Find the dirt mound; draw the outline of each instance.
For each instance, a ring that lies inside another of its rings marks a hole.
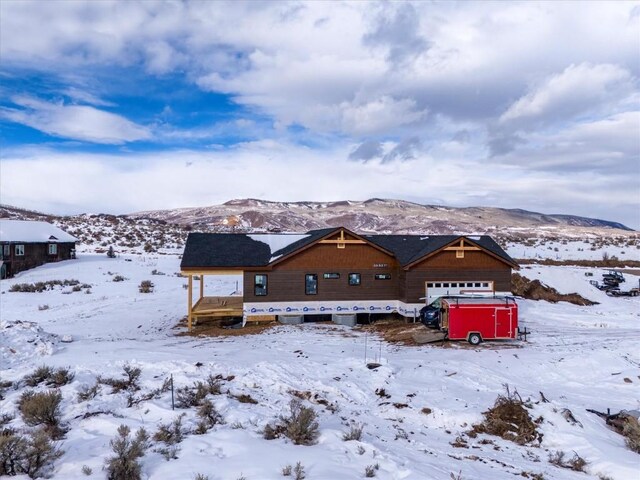
[[[538,280],[531,280],[517,273],[513,273],[511,281],[511,290],[514,295],[522,297],[526,299],[539,300],[544,300],[553,303],[563,301],[582,306],[589,305],[594,305],[598,303],[587,299],[577,293],[561,294],[557,290],[542,283]]]

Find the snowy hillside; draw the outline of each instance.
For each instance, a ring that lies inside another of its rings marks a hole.
[[[408,480],[493,479],[536,478],[567,480],[591,478],[636,479],[640,456],[625,447],[624,438],[607,427],[602,419],[585,410],[640,409],[640,298],[611,298],[591,286],[585,272],[598,276],[602,270],[570,267],[525,266],[520,273],[548,284],[565,293],[576,291],[600,304],[588,307],[520,300],[521,324],[533,332],[527,342],[487,342],[476,348],[463,344],[412,347],[385,343],[362,329],[325,324],[274,327],[253,335],[218,337],[179,336],[185,327],[177,327],[186,310],[185,279],[176,275],[180,259],[175,255],[141,254],[115,258],[87,253],[74,260],[41,267],[0,282],[0,383],[10,381],[0,401],[0,411],[16,416],[6,426],[17,429],[27,428],[15,404],[28,388],[22,380],[38,366],[70,367],[76,377],[62,387],[62,419],[68,431],[58,443],[64,454],[53,464],[52,479],[105,478],[104,461],[113,454],[109,444],[121,424],[153,434],[181,416],[182,441],[172,446],[154,439],[141,460],[144,479],[194,479],[199,473],[213,480],[281,480],[283,467],[301,462],[307,480],[362,479],[368,473],[382,480]],[[543,440],[521,445],[483,433],[474,438],[467,434],[507,386],[531,402],[530,416],[536,420]],[[318,414],[319,436],[314,446],[295,445],[285,438],[265,440],[261,430],[287,412],[291,399],[299,397]],[[160,388],[171,375],[176,389],[183,389],[215,375],[219,390],[207,396],[223,420],[201,431],[196,407],[171,409],[171,393]],[[112,387],[102,382],[92,394],[97,377],[121,378],[124,364],[140,368],[140,390],[112,393]],[[57,287],[40,293],[11,292],[13,284],[77,278],[84,288]],[[587,461],[584,474],[548,462],[559,450],[571,459],[575,454]],[[206,285],[207,293],[227,294],[235,289],[235,276]],[[342,436],[356,426],[364,427],[360,440],[345,441]],[[144,279],[154,282],[153,293],[140,293],[138,287]],[[365,356],[382,364],[373,371],[366,367]],[[579,423],[569,423],[563,409],[568,409]],[[639,277],[626,273],[627,285],[635,284]],[[43,383],[33,389],[45,392]],[[541,402],[541,391],[549,402]]]

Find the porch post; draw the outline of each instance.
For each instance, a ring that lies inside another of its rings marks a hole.
[[[200,277],[200,293],[199,298],[201,299],[203,298],[204,290],[204,274],[201,274]]]
[[[192,307],[193,302],[192,298],[193,284],[193,277],[190,273],[190,275],[188,275],[188,330],[191,331],[192,329]]]

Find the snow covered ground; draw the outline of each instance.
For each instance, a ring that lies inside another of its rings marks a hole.
[[[198,338],[178,335],[176,325],[186,312],[186,280],[178,276],[179,258],[172,255],[135,255],[109,259],[104,255],[83,254],[76,260],[42,266],[0,283],[0,379],[18,381],[39,365],[68,366],[77,374],[71,384],[62,387],[64,420],[70,429],[60,446],[66,453],[56,462],[53,479],[106,478],[102,466],[111,452],[109,443],[121,423],[151,432],[185,412],[184,429],[193,429],[197,421],[194,409],[172,410],[170,392],[128,408],[126,394],[112,394],[106,385],[93,400],[78,402],[77,393],[84,386],[94,385],[97,375],[118,377],[125,362],[142,369],[140,394],[159,387],[172,374],[176,389],[215,374],[235,377],[223,383],[223,394],[210,397],[226,422],[203,435],[187,434],[174,461],[164,459],[155,443],[143,459],[143,479],[193,479],[198,472],[216,480],[282,480],[281,467],[299,462],[305,467],[307,480],[362,479],[367,466],[378,465],[376,479],[450,480],[453,473],[463,479],[512,479],[540,473],[547,479],[609,478],[623,480],[638,479],[640,456],[625,447],[623,438],[606,427],[600,418],[584,410],[640,409],[640,298],[611,298],[589,285],[589,279],[599,279],[600,270],[569,267],[526,266],[520,273],[551,285],[563,293],[577,292],[600,303],[589,307],[520,300],[521,324],[533,332],[528,342],[487,342],[473,349],[466,344],[412,347],[386,344],[359,329],[323,324],[275,327],[257,335]],[[464,435],[505,390],[504,384],[533,400],[532,417],[544,417],[540,427],[544,436],[540,446],[520,446],[496,437],[480,436],[472,440]],[[283,439],[265,440],[259,431],[286,410],[294,390],[319,395],[307,403],[318,412],[321,435],[315,446],[297,446]],[[56,279],[76,279],[92,288],[74,292],[70,286],[40,293],[8,292],[12,284]],[[575,452],[588,461],[585,474],[550,465],[548,455],[553,451]],[[236,289],[236,278],[230,277],[223,282],[206,286],[207,294],[227,294]],[[9,389],[0,403],[0,412],[15,412],[20,390]],[[365,426],[361,441],[343,441],[342,436],[353,422]],[[141,280],[151,280],[155,285],[153,294],[138,293]],[[559,411],[568,407],[582,426],[568,423]],[[364,356],[378,359],[383,366],[369,371]],[[248,394],[259,403],[241,403],[233,396]],[[465,437],[468,447],[452,446],[458,436]],[[628,274],[625,286],[635,286],[639,277]],[[19,414],[10,426],[24,427]],[[81,473],[84,465],[92,468],[92,475]],[[60,341],[67,334],[73,337],[71,344]],[[539,402],[541,391],[551,403]],[[383,388],[390,399],[375,394]],[[119,274],[126,280],[112,281]]]

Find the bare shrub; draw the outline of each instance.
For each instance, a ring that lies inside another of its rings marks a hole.
[[[376,476],[377,472],[379,469],[379,464],[374,464],[376,465],[370,465],[365,467],[365,477],[368,478],[372,478]]]
[[[42,304],[44,305],[39,305],[38,308],[39,311],[44,311],[49,309],[50,308],[48,304]]]
[[[126,363],[123,367],[123,379],[119,379],[98,377],[97,382],[108,385],[112,387],[112,393],[118,393],[123,390],[130,391],[140,391],[139,380],[141,373],[141,369],[137,367],[134,367]]]
[[[139,292],[142,293],[152,293],[153,291],[154,285],[151,281],[147,280],[145,280],[140,283],[139,288]]]
[[[213,375],[209,375],[205,382],[197,381],[191,386],[178,388],[176,392],[176,406],[179,408],[186,408],[203,405],[202,404],[208,394],[217,395],[221,394],[221,380]]]
[[[61,426],[61,412],[60,405],[62,400],[62,396],[60,392],[56,390],[52,390],[45,392],[35,392],[30,390],[24,392],[18,400],[18,407],[26,424],[30,426],[38,426],[43,425],[53,439],[59,439],[64,435],[65,431]]]
[[[306,477],[305,470],[301,463],[302,462],[297,462],[296,466],[293,468],[294,478],[296,480],[304,480]]]
[[[53,468],[53,464],[63,453],[52,441],[48,434],[42,430],[37,430],[28,436],[19,434],[13,429],[0,430],[0,476],[13,476],[21,474],[25,474],[32,478],[47,476]]]
[[[31,387],[35,387],[49,378],[53,374],[53,370],[50,366],[43,365],[39,367],[34,371],[30,374],[26,375],[23,380],[26,385]]]
[[[0,427],[3,427],[9,423],[14,419],[14,416],[11,414],[7,413],[3,413],[1,414],[0,415]]]
[[[484,421],[478,425],[474,425],[472,429],[469,433],[469,436],[474,437],[479,433],[483,433],[498,436],[504,439],[509,440],[521,445],[541,440],[541,435],[537,430],[537,424],[531,418],[525,406],[525,403],[520,396],[517,391],[510,392],[508,386],[506,386],[506,395],[499,395],[495,402],[494,406],[484,413]]]
[[[23,380],[27,386],[34,387],[42,383],[44,383],[49,386],[59,387],[68,384],[74,379],[75,375],[69,368],[60,368],[56,370],[46,365],[42,365],[29,375],[25,376]]]
[[[83,401],[87,401],[92,399],[96,397],[100,389],[100,385],[96,382],[93,386],[83,385],[78,392],[77,397],[79,402]]]
[[[575,471],[584,472],[584,469],[588,462],[581,457],[575,452],[573,457],[567,460],[566,457],[565,452],[562,451],[550,452],[548,459],[550,464],[560,467],[570,469]]]
[[[216,409],[213,403],[209,400],[204,400],[197,412],[197,414],[200,419],[195,431],[196,434],[204,434],[211,428],[217,424],[223,423],[223,418]]]
[[[343,441],[350,441],[354,440],[358,441],[361,440],[362,435],[363,431],[363,425],[351,424],[349,432],[343,433]]]
[[[249,395],[247,394],[240,394],[238,395],[234,395],[233,397],[241,403],[252,404],[258,404],[258,402]]]
[[[194,478],[194,480],[209,480],[209,477],[203,474],[198,473]]]
[[[360,444],[357,448],[357,452],[359,455],[363,455],[366,451],[366,449],[361,445]]]
[[[311,407],[305,407],[299,399],[295,398],[289,403],[290,415],[286,417],[282,416],[279,417],[279,422],[274,425],[267,424],[263,432],[263,437],[268,440],[277,438],[283,435],[290,439],[295,445],[311,445],[315,444],[319,433],[319,426],[316,413]]]
[[[115,275],[112,280],[114,282],[122,282],[126,280],[126,278],[124,276],[120,275]]]
[[[9,381],[5,381],[1,379],[0,380],[0,400],[4,400],[4,391],[9,388],[13,386],[13,382]]]
[[[70,370],[70,368],[63,368],[61,367],[54,371],[50,378],[46,381],[46,385],[56,387],[60,387],[67,384],[71,383],[75,377],[75,373]]]
[[[93,471],[88,465],[83,465],[82,469],[81,470],[84,475],[88,476],[92,475]]]
[[[291,476],[292,472],[292,466],[290,465],[286,465],[286,466],[282,468],[281,472],[283,476]]]
[[[182,422],[184,414],[182,414],[175,418],[173,422],[166,424],[160,424],[158,431],[152,437],[154,441],[164,443],[166,447],[161,447],[156,450],[163,455],[166,460],[177,458],[178,448],[175,446],[180,443],[184,438],[185,433],[183,429]]]
[[[115,455],[106,460],[107,480],[141,480],[141,466],[138,459],[144,456],[148,447],[148,436],[145,430],[140,428],[133,439],[130,435],[130,428],[125,425],[121,425],[118,429],[118,436],[109,442]]]

